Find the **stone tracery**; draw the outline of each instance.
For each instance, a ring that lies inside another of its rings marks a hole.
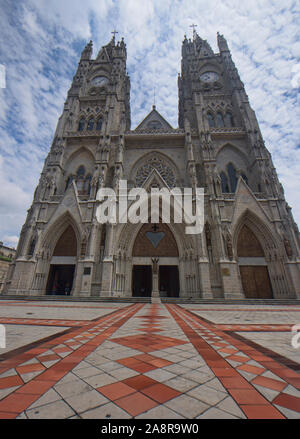
[[[138,187],[142,186],[143,184],[154,169],[156,170],[168,185],[171,189],[176,186],[176,179],[173,171],[164,161],[164,160],[159,157],[154,156],[148,160],[145,164],[140,167],[136,173],[135,182]]]

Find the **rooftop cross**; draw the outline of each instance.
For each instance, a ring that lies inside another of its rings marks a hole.
[[[115,35],[119,32],[115,30],[111,32],[113,35],[114,40],[115,39]]]
[[[195,27],[196,29],[197,25],[193,24],[189,26],[193,28],[193,37],[194,37],[196,32]]]

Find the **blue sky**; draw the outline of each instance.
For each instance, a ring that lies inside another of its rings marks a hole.
[[[300,78],[300,39],[299,32],[300,10],[299,2],[295,0],[248,0],[242,3],[237,0],[118,0],[25,0],[17,2],[13,0],[0,0],[0,63],[6,68],[6,88],[0,88],[0,240],[11,246],[15,246],[43,166],[43,162],[49,150],[58,118],[60,114],[83,47],[91,38],[94,43],[94,57],[102,45],[109,43],[112,29],[118,29],[117,39],[123,36],[127,47],[127,66],[131,80],[131,105],[132,129],[136,126],[151,109],[153,102],[153,90],[155,85],[157,109],[173,126],[177,126],[178,99],[177,86],[177,74],[180,70],[181,54],[181,43],[185,35],[192,36],[191,23],[197,24],[197,32],[217,53],[216,36],[218,31],[227,38],[234,60],[244,83],[252,106],[256,113],[267,147],[270,151],[296,221],[300,224],[300,122],[299,96]]]

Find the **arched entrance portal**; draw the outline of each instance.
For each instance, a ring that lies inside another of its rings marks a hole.
[[[47,283],[46,294],[65,295],[69,295],[72,289],[75,269],[76,265],[77,247],[77,241],[75,233],[71,225],[69,225],[58,240],[53,253],[50,266],[48,279]]]
[[[179,271],[178,267],[179,263],[179,254],[177,244],[173,235],[169,227],[163,223],[153,224],[149,223],[142,226],[135,240],[132,253],[133,258],[132,281],[132,296],[147,297],[151,296],[152,291],[153,277],[152,267],[155,259],[158,266],[158,285],[161,297],[178,297],[180,288],[179,285]]]
[[[242,284],[244,293],[246,298],[272,298],[273,296],[272,289],[267,264],[262,246],[259,241],[250,228],[244,225],[239,234],[237,246],[237,253],[239,260],[239,265]]]

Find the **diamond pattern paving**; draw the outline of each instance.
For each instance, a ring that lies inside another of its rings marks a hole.
[[[254,323],[243,324],[243,312],[249,318],[249,306],[208,308],[203,305],[142,305],[96,306],[90,312],[91,306],[68,304],[68,313],[73,308],[87,313],[99,311],[99,317],[92,320],[73,320],[65,314],[62,320],[56,317],[55,311],[64,310],[67,306],[51,304],[54,314],[52,319],[31,319],[21,318],[3,317],[3,322],[23,325],[25,321],[34,328],[40,325],[62,327],[62,332],[19,349],[6,353],[0,363],[0,418],[66,418],[70,417],[97,418],[209,418],[283,419],[287,417],[300,418],[300,365],[290,353],[277,352],[276,335],[290,330],[290,325],[275,322],[271,313],[281,314],[283,321],[287,321],[287,313],[300,311],[295,307],[284,308],[265,306],[266,314],[251,308]],[[259,345],[265,333],[274,333],[274,348]],[[251,335],[254,331],[261,335],[255,342],[243,336],[243,332]],[[8,309],[24,307],[24,303],[7,303]],[[229,320],[238,314],[241,323],[237,325]],[[256,323],[262,314],[266,320]],[[35,303],[37,309],[46,306]],[[209,316],[203,317],[206,308]]]

